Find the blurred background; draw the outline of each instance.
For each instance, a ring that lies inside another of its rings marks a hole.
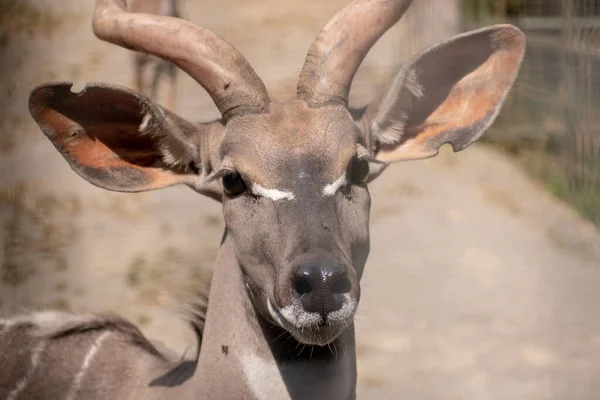
[[[401,64],[424,48],[461,32],[494,23],[512,22],[528,35],[527,55],[517,82],[497,120],[483,140],[458,154],[444,148],[436,158],[393,165],[372,186],[372,250],[362,285],[363,293],[357,321],[359,398],[462,399],[600,399],[600,233],[600,35],[600,0],[415,0],[405,17],[376,44],[359,70],[351,92],[352,105],[366,105],[390,80]],[[194,347],[194,337],[178,310],[209,280],[223,226],[219,204],[182,187],[140,194],[120,194],[101,190],[78,178],[33,122],[27,110],[27,98],[33,86],[50,81],[71,81],[77,91],[88,82],[99,81],[134,87],[133,53],[95,39],[90,29],[93,1],[0,0],[0,317],[33,309],[48,308],[79,312],[116,312],[139,324],[146,334],[181,352]],[[228,39],[250,61],[276,101],[294,99],[296,81],[310,43],[335,12],[347,4],[347,0],[180,0],[181,15]],[[194,122],[219,117],[208,95],[189,77],[179,74],[176,112]],[[164,104],[169,81],[159,82],[159,101]]]

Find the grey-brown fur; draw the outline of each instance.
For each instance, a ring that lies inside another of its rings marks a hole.
[[[142,393],[147,382],[138,380],[149,367],[159,374],[180,362],[178,358],[160,352],[141,333],[134,325],[118,317],[109,317],[48,312],[40,312],[0,321],[0,398],[8,400],[126,398],[135,392]],[[90,351],[97,344],[97,351],[91,356]]]
[[[156,105],[152,100],[126,89],[104,84],[90,84],[80,93],[71,93],[69,84],[45,84],[31,91],[30,112],[44,132],[76,172],[93,184],[113,191],[144,191],[182,184],[222,202],[226,227],[213,275],[205,319],[198,319],[195,328],[203,342],[196,362],[159,353],[128,324],[89,321],[55,330],[51,345],[80,348],[103,338],[108,351],[98,351],[96,369],[80,387],[82,392],[100,398],[113,397],[199,399],[237,398],[354,399],[356,384],[356,358],[353,320],[360,297],[360,281],[370,248],[369,233],[370,196],[367,186],[390,162],[433,157],[443,143],[451,143],[457,151],[475,141],[493,121],[516,77],[525,50],[524,34],[510,25],[497,25],[460,35],[420,53],[405,65],[381,97],[358,113],[347,106],[347,96],[353,76],[370,46],[404,14],[410,0],[355,0],[333,18],[311,46],[298,86],[298,99],[285,104],[272,103],[264,85],[247,61],[226,40],[188,22],[159,16],[127,14],[123,0],[98,0],[93,25],[95,33],[104,40],[172,60],[201,84],[212,97],[223,119],[196,126]],[[56,368],[47,368],[48,382],[64,385],[63,364],[72,377],[77,362],[60,354],[48,358]],[[33,342],[25,342],[25,359],[35,347]],[[16,375],[27,374],[24,364],[18,364]],[[202,303],[194,312],[202,318],[205,309]]]

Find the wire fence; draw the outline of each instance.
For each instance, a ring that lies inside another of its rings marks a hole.
[[[528,43],[527,52],[520,75],[501,115],[487,136],[487,140],[500,145],[519,157],[530,172],[543,181],[554,194],[568,201],[583,215],[600,225],[600,0],[463,0],[464,22],[469,27],[504,21],[517,25],[526,33]]]

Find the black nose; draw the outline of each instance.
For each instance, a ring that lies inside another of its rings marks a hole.
[[[294,291],[301,297],[301,302],[304,309],[308,312],[315,312],[320,314],[325,318],[329,312],[335,311],[340,309],[344,302],[344,294],[350,292],[351,288],[351,284],[347,274],[343,267],[336,265],[328,265],[304,264],[299,267],[294,276],[293,287]]]

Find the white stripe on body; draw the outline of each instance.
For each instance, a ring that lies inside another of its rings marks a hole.
[[[32,324],[39,328],[57,325],[70,321],[75,318],[80,318],[75,315],[57,311],[40,311],[36,312],[23,314],[10,319],[0,319],[0,328],[3,325],[10,327],[20,324]]]
[[[111,333],[111,331],[105,331],[97,338],[88,351],[83,361],[82,366],[80,370],[75,377],[70,388],[69,392],[65,398],[65,400],[73,400],[75,396],[79,390],[83,379],[89,367],[91,362],[94,358],[99,350],[103,342]]]
[[[15,400],[20,393],[27,387],[31,378],[35,372],[39,364],[40,358],[42,353],[46,346],[46,341],[42,341],[34,347],[32,352],[30,365],[27,371],[25,376],[18,381],[15,387],[8,395],[7,400]]]
[[[0,337],[8,332],[10,329],[14,324],[14,323],[12,320],[0,319]]]

